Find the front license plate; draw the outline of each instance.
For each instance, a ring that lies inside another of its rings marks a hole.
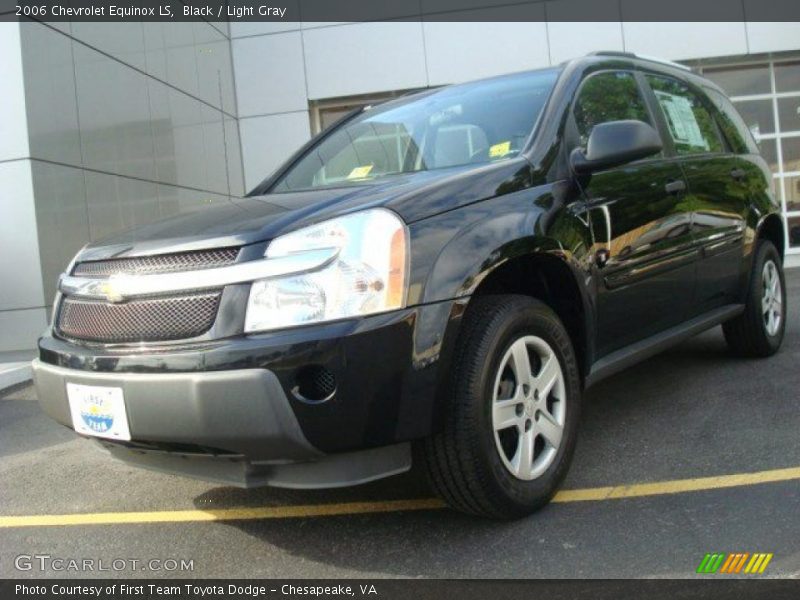
[[[76,432],[86,435],[122,440],[131,440],[122,388],[116,387],[94,386],[67,383],[67,392],[73,426]]]

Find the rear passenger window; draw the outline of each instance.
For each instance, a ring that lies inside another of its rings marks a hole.
[[[594,126],[607,122],[621,120],[639,120],[652,125],[646,105],[633,74],[624,70],[614,72],[604,72],[588,77],[581,86],[573,111],[576,124],[581,139],[581,143],[584,147]]]
[[[647,75],[647,79],[657,99],[666,121],[678,155],[685,155],[722,152],[724,148],[713,118],[702,102],[699,96],[685,84],[675,79],[659,76]]]

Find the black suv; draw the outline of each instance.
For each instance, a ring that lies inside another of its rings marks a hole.
[[[54,419],[100,442],[115,456],[139,465],[242,486],[329,487],[355,484],[406,471],[414,459],[424,466],[436,491],[456,509],[497,518],[519,518],[548,502],[566,474],[575,445],[583,389],[694,334],[721,324],[731,349],[740,356],[765,357],[778,351],[785,329],[784,225],[771,190],[772,177],[743,121],[718,87],[678,65],[620,53],[599,53],[551,68],[426,91],[354,112],[312,140],[243,200],[150,225],[84,248],[61,277],[51,332],[41,338],[34,372],[40,403]]]

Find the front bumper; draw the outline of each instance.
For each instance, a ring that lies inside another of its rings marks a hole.
[[[436,428],[440,418],[437,397],[441,377],[445,375],[452,343],[456,336],[463,304],[448,301],[367,317],[254,335],[239,335],[217,340],[186,344],[108,346],[76,344],[49,335],[39,339],[40,358],[43,363],[84,373],[129,374],[180,374],[262,369],[274,374],[307,440],[324,453],[344,452],[394,444],[427,436]],[[336,388],[334,396],[325,402],[306,402],[295,393],[304,369],[310,365],[322,367],[334,376]]]
[[[132,443],[100,442],[116,455],[141,465],[241,485],[281,485],[295,487],[328,487],[356,483],[402,471],[410,467],[409,442],[432,434],[441,422],[443,404],[438,398],[465,301],[449,301],[368,317],[256,335],[243,335],[186,344],[104,346],[73,343],[48,334],[39,340],[40,358],[34,365],[37,393],[46,412],[66,426],[72,427],[66,395],[66,382],[122,387],[131,431]],[[298,377],[308,365],[326,369],[335,380],[335,393],[321,401],[310,402],[298,393]]]
[[[264,369],[249,369],[200,373],[151,374],[125,373],[92,373],[52,366],[37,360],[33,362],[33,377],[40,403],[47,414],[64,425],[72,427],[66,389],[66,383],[119,387],[123,390],[131,436],[136,442],[175,447],[187,446],[222,454],[244,455],[255,461],[271,460],[281,462],[312,459],[322,455],[305,438],[275,375]]]
[[[305,488],[350,485],[405,471],[411,465],[408,443],[359,452],[327,456],[310,444],[304,435],[276,376],[263,368],[199,373],[151,374],[129,373],[95,373],[57,367],[37,360],[33,364],[33,375],[40,403],[47,414],[70,428],[72,424],[66,390],[66,383],[122,387],[133,443],[125,443],[100,439],[96,440],[118,458],[147,468],[178,473],[245,487],[264,485]]]

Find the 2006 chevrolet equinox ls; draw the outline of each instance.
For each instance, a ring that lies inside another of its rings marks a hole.
[[[41,405],[54,419],[99,442],[115,456],[138,465],[240,486],[329,487],[355,484],[406,471],[419,460],[436,491],[455,509],[496,518],[515,518],[532,512],[552,498],[567,471],[575,445],[584,388],[691,335],[721,324],[730,349],[741,356],[766,357],[778,351],[785,329],[784,226],[771,189],[772,176],[747,128],[719,87],[677,64],[606,51],[553,67],[425,91],[355,111],[308,143],[244,199],[153,224],[83,248],[61,277],[51,330],[41,337],[33,374]]]

